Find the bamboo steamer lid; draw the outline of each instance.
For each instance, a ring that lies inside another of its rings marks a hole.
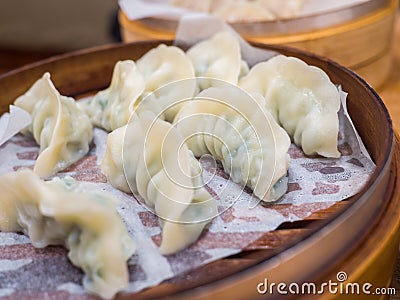
[[[273,22],[262,22],[234,23],[230,25],[250,42],[256,42],[264,44],[281,44],[312,52],[329,58],[355,71],[369,83],[376,88],[380,88],[390,74],[393,27],[396,16],[398,4],[398,0],[371,0],[363,3],[329,12]],[[123,40],[127,42],[149,40],[171,39],[175,38],[175,31],[178,23],[176,19],[155,17],[131,21],[121,10],[119,18]]]

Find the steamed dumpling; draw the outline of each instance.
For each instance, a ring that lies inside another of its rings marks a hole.
[[[199,163],[190,152],[179,133],[171,124],[157,118],[151,112],[145,112],[139,115],[135,115],[129,124],[110,133],[107,142],[107,151],[101,166],[109,181],[113,186],[126,192],[132,192],[141,196],[148,207],[154,211],[160,219],[162,230],[162,242],[160,248],[161,254],[171,254],[182,250],[197,240],[206,224],[216,215],[217,210],[215,201],[208,193],[203,186]]]
[[[190,150],[198,157],[205,154],[210,154],[216,159],[221,161],[225,171],[230,174],[232,181],[252,188],[255,195],[265,201],[273,201],[279,199],[287,190],[287,180],[286,176],[289,164],[289,157],[287,153],[290,145],[290,139],[286,132],[279,126],[270,114],[262,105],[263,98],[259,95],[251,96],[244,91],[234,86],[225,86],[217,88],[210,88],[203,91],[192,101],[187,103],[181,110],[174,121],[178,129],[183,135]]]
[[[210,12],[212,6],[213,0],[204,0],[200,1],[186,0],[170,0],[170,4],[174,6],[184,7],[185,8],[196,11],[203,12],[207,13]]]
[[[137,61],[137,66],[145,80],[145,89],[139,100],[136,104],[136,113],[140,113],[144,111],[150,111],[154,113],[159,117],[171,122],[182,105],[178,101],[185,100],[192,98],[195,92],[196,83],[193,79],[195,75],[193,66],[191,62],[185,54],[180,48],[173,46],[167,46],[162,44],[148,52]],[[184,80],[189,78],[193,80]]]
[[[306,0],[284,0],[286,1],[278,0],[257,0],[260,4],[260,5],[264,7],[274,14],[277,20],[278,19],[283,19],[292,18],[298,15]]]
[[[217,16],[228,22],[270,21],[272,20],[290,18],[297,16],[302,8],[306,0],[224,0],[202,1],[188,0],[169,0],[170,5],[178,6],[205,13],[209,13]]]
[[[93,124],[106,130],[111,131],[123,126],[128,123],[133,111],[139,112],[146,111],[150,111],[158,114],[160,118],[172,121],[175,115],[180,108],[180,104],[173,104],[180,100],[190,99],[194,95],[196,84],[194,80],[183,80],[194,77],[194,72],[193,65],[182,50],[174,46],[167,46],[163,44],[149,51],[139,59],[136,63],[130,60],[116,62],[114,69],[111,84],[107,89],[99,92],[91,100],[80,104],[85,110],[92,120]]]
[[[258,21],[275,20],[275,15],[266,7],[259,1],[220,1],[216,3],[220,5],[215,5],[213,10],[213,14],[226,21],[232,23],[237,22],[254,21]]]
[[[337,150],[339,125],[338,114],[340,106],[340,94],[325,72],[314,66],[310,66],[298,58],[279,55],[265,62],[261,62],[253,67],[247,75],[240,80],[239,86],[251,92],[257,92],[265,96],[267,108],[293,139],[296,144],[302,148],[305,154],[310,155],[317,154],[327,157],[339,157],[341,153]]]
[[[40,146],[40,153],[35,164],[34,169],[35,173],[42,177],[48,177],[64,169],[74,163],[87,154],[89,150],[89,145],[93,137],[93,129],[90,121],[86,114],[80,109],[74,99],[69,97],[61,96],[54,86],[50,79],[50,73],[45,73],[42,78],[36,81],[33,85],[26,93],[15,100],[14,104],[30,113],[32,117],[32,123],[27,130],[33,135],[35,140]]]
[[[106,89],[97,93],[94,97],[87,102],[79,103],[89,116],[93,124],[108,131],[111,131],[127,124],[134,107],[135,102],[143,92],[145,87],[145,82],[143,77],[136,66],[135,62],[128,60],[117,62],[114,68],[110,86]]]
[[[214,85],[212,79],[222,80],[233,84],[237,84],[240,72],[243,66],[241,58],[240,46],[238,40],[230,33],[226,31],[222,31],[217,33],[209,39],[200,42],[191,47],[187,52],[187,55],[193,63],[196,77],[204,77],[211,78],[211,80],[201,80],[198,82],[200,91]]]
[[[68,256],[72,263],[82,269],[85,273],[83,284],[87,290],[104,298],[111,298],[128,284],[128,275],[127,260],[134,253],[136,248],[116,210],[114,197],[102,191],[99,191],[86,183],[79,183],[71,178],[55,178],[51,181],[44,182],[29,169],[0,175],[0,188],[2,192],[0,203],[0,231],[6,231],[23,232],[29,236],[33,245],[40,248],[50,245],[63,245],[69,249]]]

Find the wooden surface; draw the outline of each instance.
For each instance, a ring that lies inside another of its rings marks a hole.
[[[20,50],[0,48],[0,74],[33,62],[41,60],[57,54],[56,52],[48,51],[47,52],[43,51],[37,52],[38,51]]]

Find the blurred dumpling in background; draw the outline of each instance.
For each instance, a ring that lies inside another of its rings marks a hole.
[[[296,16],[297,16],[304,4],[307,0],[258,0],[258,1],[262,7],[269,10],[275,17],[275,19],[285,19],[292,18]]]
[[[196,11],[207,13],[217,16],[228,22],[238,22],[269,21],[296,17],[307,0],[216,0],[212,1],[176,0],[171,0],[170,3],[175,6],[179,6]]]
[[[203,12],[207,13],[211,11],[213,0],[203,0],[199,1],[187,0],[171,0],[170,3],[172,5],[181,7],[196,11]]]
[[[212,14],[228,22],[234,23],[235,22],[245,22],[249,20],[256,21],[268,21],[275,20],[276,16],[269,10],[267,6],[263,5],[260,1],[254,1],[238,0],[234,1],[220,0],[216,2],[212,11]]]

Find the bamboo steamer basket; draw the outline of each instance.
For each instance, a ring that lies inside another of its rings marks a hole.
[[[308,16],[273,22],[268,21],[264,22],[232,23],[233,28],[249,41],[267,44],[281,44],[316,53],[330,58],[355,71],[375,88],[379,88],[390,74],[391,60],[391,51],[393,28],[398,6],[398,0],[372,0],[367,2],[336,10]],[[155,17],[132,21],[120,10],[119,18],[123,40],[127,42],[158,39],[173,39],[178,24],[176,19]]]
[[[360,193],[325,210],[315,213],[306,220],[282,224],[277,230],[267,233],[254,244],[252,250],[244,251],[240,254],[217,261],[134,295],[119,295],[119,299],[215,299],[219,298],[242,299],[263,299],[267,296],[257,294],[257,286],[267,278],[269,282],[302,283],[306,282],[321,283],[336,279],[338,272],[345,272],[348,277],[347,282],[370,283],[375,287],[388,287],[392,277],[393,269],[399,246],[400,218],[399,140],[395,137],[390,117],[383,103],[375,91],[363,80],[351,71],[327,59],[305,52],[281,46],[256,45],[261,47],[297,57],[324,70],[335,83],[342,85],[344,90],[348,92],[348,110],[360,135],[377,166],[370,179]],[[161,41],[149,41],[95,48],[51,58],[10,72],[0,76],[0,112],[4,113],[17,96],[23,93],[45,72],[49,71],[55,84],[62,94],[77,97],[93,93],[108,86],[114,65],[118,60],[129,59],[137,59],[146,52],[161,43]],[[353,295],[327,294],[318,295],[303,295],[303,299],[349,299],[358,298]],[[267,299],[300,299],[302,295],[282,295],[272,294]],[[372,299],[386,299],[384,295],[368,295]],[[169,45],[173,41],[163,41]],[[359,299],[365,299],[365,295],[361,295]]]

